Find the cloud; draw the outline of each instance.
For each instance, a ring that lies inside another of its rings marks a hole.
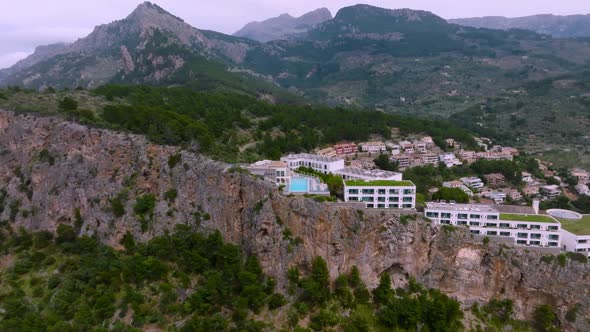
[[[0,54],[0,69],[7,68],[13,65],[20,60],[24,59],[25,58],[31,54],[31,52],[14,52],[12,53]]]

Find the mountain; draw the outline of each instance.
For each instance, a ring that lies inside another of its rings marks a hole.
[[[68,44],[64,43],[56,43],[52,44],[43,46],[38,46],[33,53],[24,59],[18,62],[10,68],[0,70],[0,80],[20,71],[27,69],[38,63],[49,59],[59,54],[67,49]]]
[[[313,28],[319,24],[332,19],[332,13],[326,8],[321,8],[303,15],[303,16],[296,18],[288,14],[284,14],[277,17],[266,20],[262,22],[251,22],[234,34],[234,36],[243,37],[262,42],[267,42],[273,40],[283,39],[306,32]]]
[[[523,17],[511,18],[496,16],[469,18],[452,19],[448,22],[461,25],[480,28],[499,29],[505,30],[510,29],[524,29],[534,31],[541,34],[546,34],[558,38],[590,37],[590,15],[576,15],[562,16],[547,14],[542,15],[536,15]]]
[[[2,83],[6,85],[20,85],[31,88],[42,88],[47,86],[66,87],[94,87],[110,82],[159,84],[159,85],[184,83],[207,89],[216,89],[220,87],[227,87],[234,90],[247,90],[252,91],[258,89],[269,91],[276,88],[271,84],[247,74],[229,72],[228,65],[242,62],[249,48],[253,46],[253,42],[247,39],[228,36],[210,31],[198,30],[154,4],[146,2],[139,6],[125,19],[96,27],[90,35],[71,44],[55,48],[50,53],[44,47],[30,57],[6,71],[7,75]]]

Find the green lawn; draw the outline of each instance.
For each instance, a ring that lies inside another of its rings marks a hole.
[[[500,218],[501,220],[512,221],[533,222],[556,223],[557,221],[551,217],[547,216],[539,215],[534,215],[512,214],[500,214]]]
[[[360,180],[348,180],[350,181],[345,181],[346,186],[352,186],[361,187],[365,186],[386,187],[397,187],[410,186],[414,186],[413,182],[409,181],[404,181],[382,180],[366,181]]]
[[[561,225],[562,223],[562,228],[574,234],[579,235],[590,235],[590,215],[585,215],[582,220],[570,220],[560,219]]]

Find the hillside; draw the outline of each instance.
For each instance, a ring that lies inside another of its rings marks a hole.
[[[532,330],[526,323],[515,320],[531,318],[540,304],[550,303],[557,318],[555,322],[563,331],[587,330],[588,300],[589,265],[567,259],[561,264],[540,254],[474,239],[466,230],[438,230],[425,220],[399,220],[398,216],[367,212],[362,214],[351,207],[283,196],[270,184],[224,165],[174,147],[150,144],[144,137],[85,127],[74,123],[32,116],[20,116],[1,111],[0,116],[0,185],[2,192],[2,236],[11,240],[2,243],[0,274],[9,282],[0,284],[3,313],[11,318],[0,322],[18,330],[22,323],[54,324],[62,320],[76,324],[136,324],[136,328],[165,327],[174,322],[193,324],[205,323],[206,317],[227,320],[232,326],[252,319],[271,324],[311,324],[348,325],[347,312],[361,310],[359,303],[371,306],[365,324],[385,324],[386,330],[398,327],[411,328],[422,322],[440,331],[456,331],[457,306],[433,290],[420,299],[426,314],[413,320],[388,314],[419,305],[405,296],[421,291],[416,281],[459,300],[470,318],[463,321],[465,327],[494,326]],[[239,244],[245,255],[256,256],[260,269],[276,281],[276,290],[286,297],[287,317],[266,310],[273,288],[260,288],[267,280],[254,263],[239,259],[239,247],[223,246],[218,235],[206,239],[192,232],[216,232],[229,243]],[[385,293],[374,299],[357,281],[349,287],[333,280],[356,267],[370,290],[380,284]],[[494,306],[505,300],[511,314],[495,319]],[[30,234],[15,231],[20,227],[33,232],[58,232],[54,242],[47,233]],[[79,315],[61,303],[79,303]],[[382,274],[389,275],[396,295],[383,280]],[[566,319],[566,313],[576,306],[577,317]],[[96,240],[116,248],[117,252],[97,244]],[[481,303],[481,311],[470,305],[475,302]],[[38,313],[53,319],[39,319]],[[249,284],[248,292],[238,290]],[[76,241],[76,235],[88,236]],[[315,257],[322,256],[325,265]]]
[[[271,18],[261,22],[251,22],[235,33],[234,36],[252,39],[264,43],[273,40],[277,40],[286,39],[293,36],[305,33],[319,24],[332,19],[332,15],[327,8],[321,8],[296,18],[288,14],[284,14],[274,18]]]
[[[505,30],[512,29],[524,29],[552,36],[556,38],[567,38],[590,37],[590,15],[576,15],[562,16],[547,14],[543,15],[537,15],[511,18],[496,16],[468,18],[452,19],[448,21],[451,23],[478,28],[499,29]]]

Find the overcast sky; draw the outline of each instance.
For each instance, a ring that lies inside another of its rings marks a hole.
[[[514,17],[545,13],[562,14],[590,14],[590,0],[364,0],[178,0],[153,0],[159,5],[197,28],[214,30],[230,34],[236,31],[249,21],[258,21],[284,13],[298,16],[320,7],[327,7],[335,14],[339,8],[360,3],[365,3],[388,8],[407,8],[427,10],[445,18],[452,18],[497,15]],[[94,26],[125,17],[143,0],[4,0],[0,12],[0,69],[9,66],[32,52],[36,46],[57,42],[70,42],[85,36],[91,32]]]

